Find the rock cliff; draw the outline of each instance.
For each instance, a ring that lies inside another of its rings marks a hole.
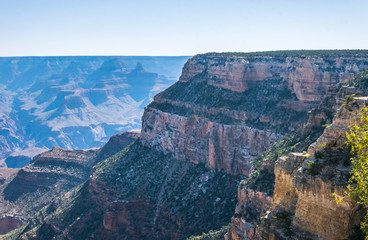
[[[236,188],[241,178],[227,174],[223,171],[206,169],[204,164],[195,164],[189,161],[178,161],[170,155],[143,146],[137,140],[130,148],[120,152],[112,157],[108,158],[95,166],[90,177],[86,182],[44,208],[37,215],[21,232],[22,238],[35,239],[52,238],[91,239],[184,239],[188,236],[225,225],[230,218],[236,203]]]
[[[280,194],[280,187],[294,191],[289,177],[287,181],[279,179],[277,186],[273,190],[274,181],[267,172],[275,171],[276,176],[280,176],[280,168],[278,164],[274,170],[274,161],[280,156],[289,154],[290,151],[306,151],[308,148],[311,155],[317,151],[317,155],[321,157],[320,148],[328,142],[332,143],[336,148],[341,148],[345,139],[345,132],[350,123],[355,119],[348,113],[344,118],[340,112],[338,117],[335,118],[334,122],[321,136],[324,126],[331,122],[333,117],[342,104],[346,102],[345,99],[354,94],[357,96],[366,96],[368,92],[367,84],[368,80],[368,72],[366,71],[358,74],[346,84],[340,84],[329,87],[326,97],[318,107],[311,110],[308,114],[308,122],[299,132],[295,132],[290,136],[274,144],[268,152],[260,157],[257,157],[263,161],[263,169],[260,175],[255,179],[253,184],[247,184],[247,190],[255,191],[260,195],[264,195],[266,190],[269,195],[276,191],[276,194]],[[251,218],[249,213],[255,213],[248,208],[237,208],[227,235],[227,239],[255,239],[256,235],[254,234],[257,230],[262,218],[265,216],[265,212],[257,211]],[[303,154],[296,154],[292,154],[284,164],[288,164],[288,171],[293,171],[289,161],[294,162],[302,161],[296,165],[300,165],[303,160]],[[278,231],[281,232],[285,230],[285,222],[290,225],[291,217],[282,212],[278,214],[283,218]],[[334,153],[335,163],[346,155],[346,152],[340,150]],[[312,169],[313,174],[316,175],[316,170],[322,166],[318,161]],[[349,160],[346,156],[342,163],[348,164]],[[291,207],[287,204],[295,204],[286,201],[285,206]],[[238,205],[244,205],[244,201],[239,201]],[[331,175],[333,171],[331,165],[329,174]],[[265,186],[272,186],[272,191],[268,188]],[[239,224],[244,222],[248,224]],[[294,166],[294,170],[298,168]],[[266,173],[265,168],[268,168]],[[355,101],[362,101],[358,99]]]

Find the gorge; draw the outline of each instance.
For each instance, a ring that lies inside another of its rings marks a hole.
[[[24,176],[35,170],[42,172],[57,161],[55,155],[78,155],[77,161],[71,161],[88,167],[83,177],[61,192],[59,197],[34,207],[35,218],[19,211],[17,216],[4,206],[3,216],[19,217],[25,224],[5,237],[20,239],[182,239],[220,228],[231,222],[226,239],[288,239],[292,236],[298,239],[340,239],[348,236],[359,222],[362,212],[350,201],[337,208],[329,197],[333,191],[342,192],[350,168],[344,165],[345,155],[340,152],[345,131],[353,118],[352,113],[368,104],[365,99],[361,98],[340,109],[346,95],[355,93],[362,96],[368,93],[366,87],[343,85],[354,80],[358,73],[368,69],[368,51],[358,50],[322,50],[318,51],[285,51],[242,53],[212,53],[196,55],[187,61],[178,82],[157,95],[144,111],[140,136],[132,136],[127,147],[110,142],[115,150],[96,159],[97,150],[80,152],[58,149],[36,156],[31,163],[3,183],[1,191],[4,205],[10,206],[27,193],[14,191],[31,185],[35,192],[50,192],[52,188],[30,183],[34,178]],[[326,164],[326,158],[319,145],[331,146],[331,154],[339,158],[335,164]],[[65,157],[59,165],[70,164]],[[338,219],[330,226],[328,219]],[[46,156],[55,160],[42,161]]]

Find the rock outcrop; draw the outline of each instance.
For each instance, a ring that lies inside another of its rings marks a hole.
[[[201,162],[206,164],[213,169],[223,169],[230,173],[239,174],[248,176],[253,171],[253,165],[252,158],[267,149],[273,141],[277,140],[277,135],[271,132],[240,125],[228,125],[202,118],[195,115],[187,117],[169,113],[154,109],[149,109],[143,116],[143,129],[141,141],[145,146],[153,147],[157,146],[158,149],[166,153],[171,153],[179,160],[189,159],[195,163]]]
[[[226,240],[241,240],[248,239],[252,240],[255,239],[258,226],[260,223],[260,217],[264,217],[271,206],[273,198],[264,193],[245,188],[240,186],[238,193],[237,204],[234,215],[231,219],[231,223],[230,228],[228,232],[225,237]],[[259,221],[255,221],[256,218]]]
[[[358,110],[368,106],[368,97],[355,98],[353,102],[339,109],[331,125],[327,127],[321,137],[309,147],[308,153],[290,153],[288,157],[282,157],[276,162],[275,171],[276,180],[273,203],[269,214],[264,218],[257,239],[348,239],[360,222],[364,212],[360,205],[354,203],[350,198],[346,197],[341,204],[337,204],[333,196],[333,192],[342,197],[347,188],[350,171],[350,155],[344,144],[349,126],[359,118]]]
[[[170,155],[143,146],[137,140],[130,148],[120,152],[112,157],[106,159],[95,166],[88,181],[41,210],[21,234],[31,239],[54,238],[87,239],[91,238],[100,239],[184,239],[193,234],[197,234],[212,228],[217,228],[225,225],[231,216],[236,204],[236,188],[240,179],[239,177],[230,175],[223,171],[207,169],[203,164],[195,164],[189,161],[178,161]]]
[[[321,55],[305,52],[305,54],[285,56],[281,53],[260,54],[254,53],[253,55],[241,54],[234,56],[230,54],[210,54],[198,55],[187,62],[184,68],[180,81],[185,82],[192,81],[193,78],[206,71],[207,75],[206,81],[209,85],[237,92],[243,92],[251,87],[256,82],[268,81],[277,78],[279,78],[286,82],[288,87],[296,96],[298,102],[295,107],[304,107],[308,109],[311,105],[317,106],[323,98],[329,86],[349,80],[357,73],[367,68],[366,62],[368,57],[363,54],[360,56],[354,56],[348,53],[344,54],[330,55],[327,51]]]

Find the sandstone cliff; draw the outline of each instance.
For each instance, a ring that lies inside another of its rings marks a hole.
[[[356,98],[353,102],[339,109],[331,125],[326,128],[322,136],[308,148],[308,153],[290,153],[288,157],[281,157],[277,162],[275,168],[276,182],[273,203],[269,214],[264,218],[259,232],[258,239],[348,239],[350,235],[354,234],[354,227],[358,226],[364,210],[349,198],[345,198],[342,204],[337,204],[332,193],[342,196],[347,187],[350,174],[350,155],[344,144],[347,138],[345,134],[349,127],[359,117],[358,110],[368,105],[368,98]]]
[[[240,185],[238,192],[237,204],[234,215],[231,219],[231,223],[230,228],[228,232],[225,236],[225,239],[236,240],[250,239],[254,239],[256,235],[257,225],[259,222],[254,220],[260,218],[260,216],[265,216],[267,211],[271,206],[273,198],[264,193],[245,188]]]

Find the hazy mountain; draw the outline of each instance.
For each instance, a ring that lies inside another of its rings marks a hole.
[[[69,149],[99,147],[103,145],[112,135],[128,130],[139,129],[141,125],[141,116],[145,107],[156,93],[165,89],[179,78],[182,66],[189,57],[155,57],[89,56],[87,57],[18,57],[0,58],[0,154],[1,164],[4,164],[4,159],[11,154],[12,161],[17,156],[27,152],[27,158],[40,151],[39,149],[46,149],[57,146]],[[29,149],[37,149],[37,151],[26,151]],[[23,157],[22,162],[28,162]]]

